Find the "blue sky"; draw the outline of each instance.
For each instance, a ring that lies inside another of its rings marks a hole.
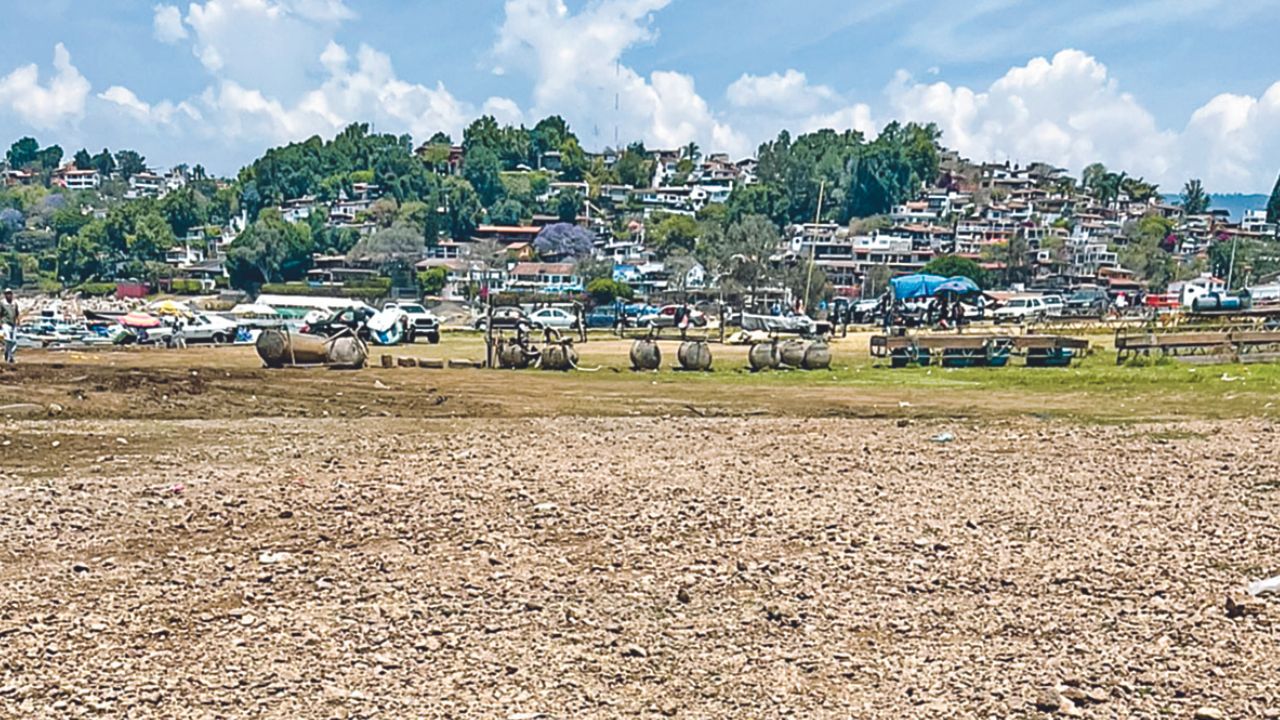
[[[1054,162],[1076,171],[1093,160],[1159,181],[1168,191],[1197,176],[1213,191],[1269,191],[1280,168],[1280,55],[1271,36],[1280,20],[1280,4],[1258,0],[1142,0],[1136,2],[983,0],[954,3],[902,0],[781,2],[760,0],[479,0],[472,2],[364,0],[205,0],[176,3],[115,0],[45,0],[9,7],[10,31],[0,49],[0,139],[29,134],[67,147],[136,147],[158,165],[197,161],[228,174],[272,145],[338,129],[357,119],[422,139],[438,128],[455,134],[480,111],[529,125],[551,111],[565,115],[589,147],[643,138],[650,146],[674,146],[694,139],[703,147],[744,155],[780,129],[855,128],[871,134],[893,118],[937,122],[947,143],[974,159]]]

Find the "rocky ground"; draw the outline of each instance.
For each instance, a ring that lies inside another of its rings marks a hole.
[[[1035,420],[580,418],[560,416],[530,419],[268,418],[241,420],[13,419],[0,426],[0,716],[34,718],[90,715],[137,718],[1019,717],[1049,716],[1254,718],[1280,714],[1280,601],[1241,596],[1247,581],[1280,573],[1280,438],[1269,421],[1111,426]]]

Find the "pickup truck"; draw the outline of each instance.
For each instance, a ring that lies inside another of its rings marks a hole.
[[[409,323],[407,341],[411,343],[418,337],[425,337],[430,344],[438,344],[440,340],[440,319],[419,303],[388,302],[383,305],[383,310],[398,309],[404,313]]]
[[[1103,317],[1111,307],[1111,300],[1109,294],[1104,290],[1097,288],[1084,288],[1076,291],[1067,298],[1063,310],[1063,315],[1078,317]]]

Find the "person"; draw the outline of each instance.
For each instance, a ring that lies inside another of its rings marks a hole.
[[[171,345],[173,348],[186,349],[185,333],[184,335],[185,323],[183,318],[179,316],[174,321],[171,338]]]
[[[0,331],[3,335],[4,351],[4,361],[12,365],[15,361],[15,352],[17,343],[16,334],[19,318],[19,308],[12,289],[7,287],[3,290],[3,298],[0,302]]]

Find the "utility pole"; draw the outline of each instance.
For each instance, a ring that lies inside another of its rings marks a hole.
[[[1234,271],[1234,267],[1239,236],[1237,235],[1233,235],[1233,241],[1232,250],[1229,263],[1229,269],[1226,287],[1227,292],[1231,292]]]
[[[816,249],[816,242],[811,244],[810,251],[810,256],[804,296],[802,300],[806,314],[809,311],[808,304],[810,294],[813,271],[815,263]],[[816,227],[820,222],[822,204],[824,199],[825,183],[824,179],[820,184],[820,189],[814,223],[816,232]]]

